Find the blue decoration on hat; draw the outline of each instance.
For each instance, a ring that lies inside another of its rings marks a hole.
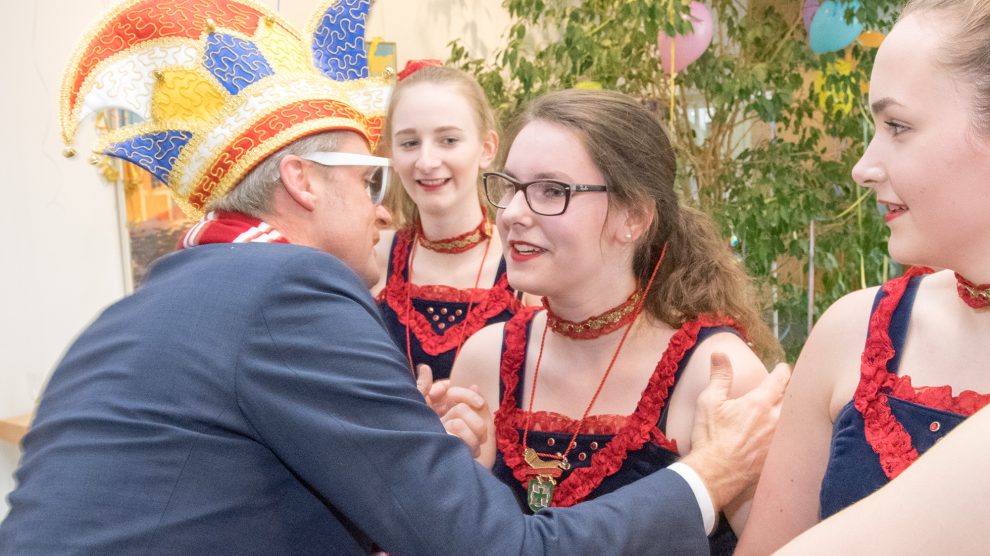
[[[185,131],[163,131],[138,135],[107,146],[102,153],[124,159],[137,165],[152,174],[155,178],[164,183],[168,183],[169,176],[181,150],[191,140],[193,133]]]
[[[228,92],[235,95],[248,86],[274,74],[271,66],[254,43],[229,34],[216,32],[210,35],[206,42],[204,54],[204,66]]]
[[[370,5],[369,0],[338,0],[330,5],[318,20],[313,33],[312,48],[315,65],[323,74],[335,80],[341,81],[368,77],[368,62],[364,43],[365,21]]]

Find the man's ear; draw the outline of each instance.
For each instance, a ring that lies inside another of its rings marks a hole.
[[[316,207],[316,194],[309,176],[305,170],[306,161],[296,155],[287,155],[279,161],[280,186],[296,204],[308,211],[314,211]]]
[[[491,164],[498,152],[499,142],[499,138],[498,133],[494,130],[490,130],[482,135],[482,151],[479,165],[481,169],[486,169]]]

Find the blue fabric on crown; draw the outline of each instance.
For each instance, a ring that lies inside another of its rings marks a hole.
[[[174,131],[170,130],[139,135],[117,143],[111,144],[103,150],[104,154],[124,159],[137,165],[152,174],[155,178],[164,183],[168,183],[169,175],[181,150],[191,140],[193,133],[186,131]]]
[[[364,41],[365,20],[369,7],[369,0],[340,0],[329,7],[321,17],[313,33],[312,47],[315,64],[323,74],[333,79],[341,81],[368,77],[368,64]]]
[[[213,33],[207,38],[204,54],[204,66],[228,92],[235,95],[248,86],[274,74],[271,66],[254,43],[225,33]]]

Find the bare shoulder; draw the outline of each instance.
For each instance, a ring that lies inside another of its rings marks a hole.
[[[375,246],[375,252],[376,260],[379,271],[379,281],[372,287],[371,292],[373,296],[377,296],[379,292],[383,289],[387,281],[388,265],[393,239],[395,234],[395,230],[382,230],[378,241]]]
[[[861,340],[865,337],[870,313],[874,299],[879,289],[880,286],[853,291],[839,299],[826,310],[815,324],[809,337],[809,342],[813,340],[821,341],[855,336]],[[856,348],[861,349],[861,345]]]
[[[681,381],[688,381],[680,386],[699,393],[707,385],[710,375],[710,361],[712,353],[723,353],[728,357],[733,369],[733,379],[731,397],[737,397],[756,387],[768,374],[767,368],[746,342],[736,334],[727,331],[715,333],[697,345],[685,369],[685,375]]]
[[[450,379],[452,386],[469,387],[473,385],[477,385],[481,394],[488,402],[491,407],[496,407],[498,402],[498,384],[502,342],[505,323],[497,323],[485,327],[474,334],[464,343],[452,369]]]
[[[879,288],[874,287],[853,292],[841,298],[829,307],[814,326],[796,362],[788,396],[803,400],[801,404],[816,415],[834,416],[851,397],[858,381],[860,361],[866,338],[870,314],[874,298]]]

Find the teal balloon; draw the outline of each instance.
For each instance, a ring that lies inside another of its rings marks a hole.
[[[845,19],[845,13],[847,9],[857,10],[860,6],[860,2],[856,0],[847,4],[837,2],[833,0],[824,1],[814,15],[809,32],[809,38],[811,50],[818,54],[836,51],[844,48],[854,41],[863,31],[863,24],[855,18],[848,24]]]

